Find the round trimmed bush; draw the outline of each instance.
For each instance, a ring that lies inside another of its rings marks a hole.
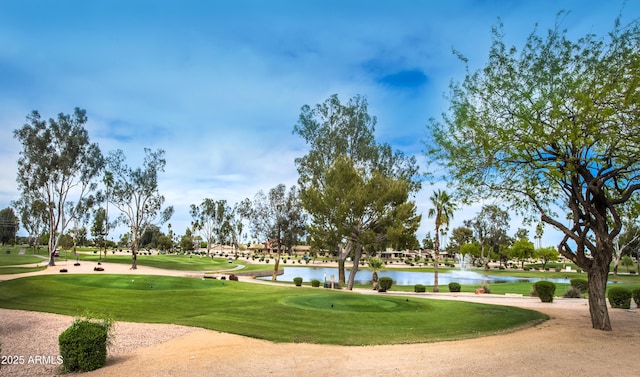
[[[303,278],[301,277],[296,277],[293,279],[293,283],[294,282],[296,286],[301,286],[303,281]]]
[[[585,279],[577,278],[573,278],[575,279],[570,279],[570,286],[580,290],[582,293],[586,293],[588,290],[588,281]]]
[[[458,283],[456,282],[452,282],[448,284],[449,291],[452,292],[460,292],[461,290],[461,285]]]
[[[59,336],[59,343],[60,355],[63,360],[63,367],[65,371],[70,372],[80,371],[82,372],[91,371],[100,368],[105,364],[109,337],[110,323],[105,321],[101,323],[86,319],[82,320],[77,320]]]
[[[318,279],[315,279],[311,280],[311,286],[314,287],[319,287],[320,285],[320,281]]]
[[[637,307],[640,308],[640,288],[639,288],[632,290],[632,297]]]
[[[380,278],[379,279],[379,283],[378,292],[385,292],[390,289],[393,284],[393,279],[389,277],[382,277]]]
[[[554,283],[547,281],[539,281],[534,284],[534,289],[537,295],[542,302],[546,302],[550,303],[553,302],[553,298],[555,293],[556,287]]]
[[[629,289],[622,287],[611,287],[608,292],[608,297],[611,307],[613,308],[630,309],[632,293]]]
[[[418,293],[422,293],[426,292],[426,287],[424,285],[420,284],[416,284],[414,287],[414,292]]]

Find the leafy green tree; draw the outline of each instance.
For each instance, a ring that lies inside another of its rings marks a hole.
[[[470,255],[475,260],[481,256],[481,248],[478,242],[471,242],[473,243],[469,243],[461,245],[459,249],[459,253],[463,255]]]
[[[462,245],[470,243],[474,241],[473,230],[465,226],[460,226],[462,227],[457,227],[452,230],[447,247],[448,253],[452,255],[460,252],[460,248]]]
[[[593,329],[611,330],[605,294],[615,238],[622,230],[619,207],[640,190],[640,135],[638,128],[640,93],[640,65],[638,61],[640,46],[640,23],[638,18],[623,26],[618,18],[612,31],[604,38],[589,34],[573,42],[558,25],[543,37],[533,31],[521,51],[504,46],[502,27],[495,27],[487,66],[474,73],[469,73],[462,83],[452,83],[450,113],[444,117],[444,123],[432,122],[431,129],[436,147],[429,151],[430,160],[446,164],[446,172],[459,183],[461,191],[468,200],[482,196],[496,196],[563,232],[564,238],[560,241],[559,252],[589,273],[589,307]],[[566,213],[556,213],[556,209],[565,209]]]
[[[434,253],[434,283],[433,292],[439,292],[438,281],[438,271],[440,243],[439,235],[441,227],[447,228],[452,218],[453,220],[453,212],[457,209],[457,205],[454,202],[452,197],[445,191],[441,190],[436,190],[429,199],[433,207],[428,210],[428,218],[434,218],[435,226]]]
[[[105,256],[106,258],[106,210],[103,208],[97,208],[94,213],[94,220],[91,229],[91,233],[94,242],[98,247],[102,246],[100,249],[100,255],[102,255],[102,251],[104,248]]]
[[[634,265],[634,261],[630,256],[626,255],[622,258],[620,265],[627,267],[626,268],[626,272],[629,273],[629,267],[631,267]]]
[[[280,184],[270,190],[267,196],[260,190],[256,195],[251,207],[250,216],[253,230],[256,237],[266,239],[267,249],[276,249],[276,254],[272,279],[276,281],[282,251],[290,252],[304,233],[305,229],[306,218],[299,195],[297,187],[293,186],[287,191],[285,184]]]
[[[19,220],[14,211],[11,207],[7,207],[7,208],[0,210],[0,243],[4,245],[10,242],[14,242],[19,228]]]
[[[250,199],[246,198],[240,202],[235,204],[231,213],[229,222],[231,233],[231,239],[234,249],[236,257],[238,256],[239,243],[243,236],[244,225],[244,221],[249,219],[250,215],[251,208],[251,204]]]
[[[193,251],[194,249],[194,242],[192,236],[192,232],[190,228],[185,229],[185,233],[181,238],[180,242],[180,246],[182,251],[185,252]]]
[[[210,255],[210,246],[217,240],[221,246],[230,229],[230,223],[232,214],[231,209],[225,200],[219,200],[215,201],[209,198],[205,198],[201,204],[197,206],[192,204],[190,208],[190,213],[193,219],[193,225],[194,231],[200,231],[207,244],[207,255]]]
[[[104,165],[104,159],[97,144],[90,142],[87,130],[83,127],[87,121],[86,111],[76,107],[73,115],[59,114],[57,119],[42,120],[38,111],[32,111],[23,127],[14,131],[14,137],[22,143],[23,148],[19,156],[17,178],[19,189],[22,193],[22,197],[30,201],[35,200],[45,204],[49,229],[49,266],[55,266],[54,254],[60,239],[70,223],[87,212],[94,205],[95,199],[94,193],[97,187],[96,181]]]
[[[431,250],[433,250],[434,246],[433,240],[429,232],[428,231],[422,241],[422,245],[424,249]]]
[[[169,220],[173,213],[173,206],[162,209],[165,199],[159,192],[158,181],[158,173],[164,171],[165,162],[163,149],[153,152],[145,147],[145,157],[141,168],[132,168],[126,165],[124,154],[120,149],[110,153],[107,159],[107,170],[114,179],[110,188],[110,202],[121,212],[118,221],[129,226],[132,257],[132,269],[137,269],[137,254],[140,238],[151,225],[162,224]]]
[[[23,194],[18,200],[12,202],[12,206],[16,209],[20,218],[20,222],[24,230],[26,230],[28,234],[28,241],[29,245],[38,247],[39,243],[37,241],[39,236],[46,232],[46,228],[48,216],[46,205],[42,200],[36,199],[32,196]]]
[[[521,262],[521,268],[524,269],[524,264],[525,260],[534,256],[535,252],[535,248],[532,242],[525,238],[520,238],[514,242],[514,243],[509,249],[508,255],[512,258],[517,259]]]
[[[534,257],[539,259],[542,263],[542,267],[544,270],[547,266],[547,263],[557,261],[560,255],[555,247],[542,247],[535,250]]]
[[[421,184],[416,180],[417,166],[413,157],[408,158],[398,151],[394,152],[390,146],[376,144],[374,136],[376,119],[368,114],[366,100],[358,95],[343,105],[336,94],[313,108],[306,105],[302,107],[300,118],[293,130],[311,146],[308,154],[296,159],[303,206],[312,218],[308,230],[313,248],[337,251],[339,269],[338,282],[345,284],[345,260],[352,256],[353,262],[347,287],[352,289],[363,249],[375,249],[385,242],[399,246],[416,239],[409,237],[417,229],[420,219],[415,213],[415,205],[408,196],[418,190]]]
[[[488,263],[491,258],[491,251],[499,258],[501,247],[504,251],[504,246],[508,245],[509,239],[506,232],[509,227],[509,223],[510,217],[507,211],[503,210],[497,205],[492,204],[490,205],[484,205],[481,210],[474,219],[465,221],[465,226],[472,228],[476,232],[476,237],[480,243],[481,247],[481,261],[487,270],[489,267]]]

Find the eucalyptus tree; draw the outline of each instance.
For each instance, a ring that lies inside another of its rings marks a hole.
[[[22,227],[28,234],[28,242],[30,246],[39,245],[37,241],[38,237],[45,233],[47,225],[48,213],[46,204],[41,200],[27,194],[28,195],[23,194],[18,200],[12,202],[12,205],[16,210],[19,216]]]
[[[162,224],[169,220],[173,213],[173,206],[162,208],[165,200],[164,196],[160,194],[158,183],[158,173],[163,172],[166,162],[164,158],[164,151],[160,149],[154,152],[145,147],[145,155],[142,167],[134,168],[128,166],[125,162],[125,155],[120,149],[110,153],[107,159],[107,170],[112,178],[110,190],[110,202],[120,213],[117,221],[128,226],[130,233],[130,244],[132,256],[132,269],[137,269],[137,255],[140,238],[151,225]]]
[[[94,242],[98,245],[102,245],[106,256],[106,250],[107,246],[106,241],[106,225],[107,221],[106,216],[106,210],[103,208],[97,208],[94,212],[94,219],[91,228],[91,234],[93,237]],[[102,255],[102,248],[99,253]]]
[[[71,222],[86,213],[95,203],[94,193],[97,188],[97,182],[104,165],[104,159],[97,144],[90,142],[88,132],[84,127],[87,121],[86,111],[76,107],[73,115],[59,113],[56,119],[43,120],[37,110],[31,113],[23,127],[14,131],[14,137],[20,141],[23,147],[18,160],[17,182],[23,198],[44,203],[47,214],[47,222],[50,237],[48,243],[50,267],[55,265],[54,253],[62,236]]]
[[[239,245],[243,237],[244,225],[244,221],[249,219],[251,207],[250,199],[246,198],[240,202],[234,204],[229,221],[231,236],[231,241],[234,248],[235,254],[237,258],[238,253]]]
[[[313,107],[303,105],[298,123],[294,126],[294,132],[303,138],[310,147],[308,154],[296,159],[302,203],[311,218],[308,230],[313,247],[337,252],[339,269],[338,282],[345,284],[345,262],[350,255],[353,259],[353,267],[350,273],[348,289],[352,288],[363,250],[388,242],[399,246],[411,239],[407,234],[414,234],[420,222],[420,216],[416,215],[415,203],[408,200],[420,187],[420,182],[416,179],[418,169],[414,157],[407,157],[399,151],[393,151],[389,145],[376,143],[374,136],[376,118],[369,115],[366,100],[358,95],[343,105],[335,94],[324,102]]]
[[[196,205],[192,204],[190,208],[190,213],[193,219],[193,230],[201,233],[205,240],[207,245],[207,256],[209,256],[211,244],[217,240],[221,246],[229,230],[232,213],[230,208],[225,200],[214,200],[209,198],[205,198],[200,205]]]
[[[563,236],[558,248],[560,253],[587,272],[589,284],[589,307],[593,329],[611,330],[605,293],[615,238],[622,230],[619,207],[638,193],[640,186],[640,133],[638,129],[640,94],[640,20],[636,19],[624,26],[618,17],[607,36],[588,35],[573,41],[558,24],[545,34],[531,33],[521,49],[506,46],[501,25],[493,29],[493,41],[486,66],[475,72],[468,72],[463,81],[451,83],[450,109],[441,122],[433,120],[429,126],[435,144],[427,152],[429,160],[445,166],[445,174],[458,183],[459,190],[468,201],[484,197],[496,197],[514,205],[531,218],[536,218],[562,232]]]
[[[453,212],[457,209],[457,205],[454,202],[452,197],[445,191],[441,190],[436,190],[429,199],[433,207],[428,210],[428,218],[434,218],[435,228],[434,251],[434,283],[433,292],[439,292],[438,281],[438,270],[440,247],[440,239],[439,235],[442,228],[447,228],[450,222],[453,218]]]
[[[494,204],[490,204],[483,206],[475,218],[469,220],[465,220],[465,226],[472,228],[476,232],[476,237],[480,243],[481,249],[480,259],[486,269],[490,268],[488,263],[491,258],[492,251],[497,255],[501,246],[505,246],[508,241],[507,231],[509,227],[510,216],[507,211]]]
[[[290,252],[305,232],[306,215],[301,205],[298,188],[292,185],[288,191],[284,184],[279,184],[266,194],[261,189],[255,196],[250,211],[250,219],[255,236],[264,240],[268,249],[275,247],[276,253],[272,280],[277,280],[280,258],[284,249]]]

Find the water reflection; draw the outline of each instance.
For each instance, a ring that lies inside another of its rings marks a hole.
[[[487,284],[509,282],[535,282],[541,280],[546,280],[558,283],[569,283],[569,279],[547,279],[484,275],[471,271],[449,271],[438,273],[439,284],[446,285],[451,282],[456,282],[465,285]],[[292,282],[295,277],[302,277],[304,282],[308,282],[314,279],[319,280],[322,284],[325,280],[329,282],[332,274],[334,277],[334,281],[338,281],[338,269],[326,267],[284,267],[284,274],[278,276],[278,281]],[[432,272],[426,272],[399,271],[390,269],[378,272],[379,277],[387,276],[392,278],[395,285],[413,285],[417,284],[430,285],[434,285]],[[371,284],[372,271],[368,270],[359,270],[356,275],[355,280],[355,284]],[[258,279],[271,280],[271,276]],[[347,279],[350,273],[347,269],[346,273]]]

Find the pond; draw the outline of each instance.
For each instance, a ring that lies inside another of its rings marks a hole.
[[[465,285],[487,284],[509,282],[535,282],[541,280],[547,280],[556,283],[569,283],[569,279],[545,279],[502,276],[483,275],[472,271],[458,271],[439,272],[438,276],[439,284],[445,285],[451,282],[455,282]],[[322,267],[284,267],[284,274],[278,276],[277,281],[292,282],[295,277],[302,277],[304,282],[308,282],[314,279],[318,280],[322,283],[331,281],[331,275],[334,275],[334,281],[338,281],[338,272],[337,268]],[[433,285],[433,273],[429,272],[422,272],[400,271],[388,269],[379,272],[377,276],[381,277],[385,276],[390,277],[394,280],[394,284],[411,286],[416,284]],[[356,275],[355,284],[371,284],[372,271],[368,270],[359,270]],[[264,280],[271,280],[271,276],[258,278]],[[348,279],[350,271],[346,270],[346,278]]]

